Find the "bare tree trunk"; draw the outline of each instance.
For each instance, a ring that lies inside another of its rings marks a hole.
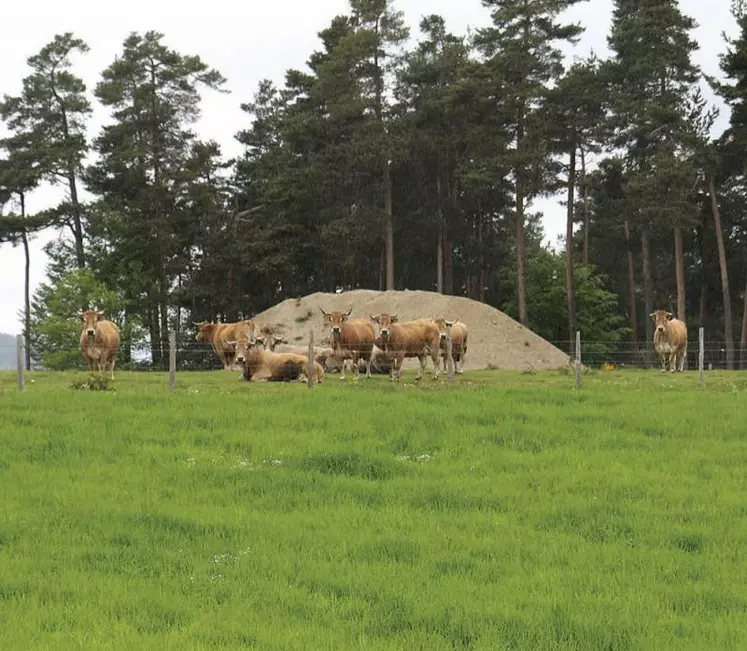
[[[477,235],[478,243],[478,267],[479,265],[477,280],[479,284],[476,298],[481,302],[485,302],[485,267],[484,244],[484,222],[482,212],[478,219],[478,231]]]
[[[526,327],[528,320],[525,289],[525,274],[524,270],[525,252],[524,229],[524,199],[518,174],[517,173],[516,186],[516,244],[517,266],[517,294],[519,317],[519,322]]]
[[[443,275],[444,255],[443,244],[444,234],[443,211],[440,176],[438,174],[436,178],[437,190],[437,207],[438,229],[437,252],[437,292],[443,294]]]
[[[626,242],[627,257],[628,295],[628,310],[632,341],[637,341],[637,322],[635,294],[634,265],[630,234],[629,223],[627,219],[624,222],[624,234]]]
[[[676,283],[677,291],[677,318],[686,323],[686,294],[685,279],[684,262],[683,239],[681,227],[674,227],[675,258]]]
[[[386,266],[386,255],[385,244],[383,240],[382,241],[381,251],[380,258],[379,281],[379,291],[384,291],[384,281]]]
[[[25,344],[24,348],[25,354],[25,367],[27,371],[31,371],[30,329],[30,253],[27,233],[25,225],[26,212],[25,211],[25,195],[22,191],[20,194],[20,201],[21,217],[24,224],[21,231],[22,242],[25,256],[25,273],[24,296],[24,336]]]
[[[717,201],[713,172],[708,169],[708,184],[717,241],[723,300],[724,324],[727,369],[734,370],[734,349],[733,326],[728,273],[720,213]]]
[[[573,257],[573,235],[574,213],[574,194],[576,179],[576,150],[575,145],[571,149],[570,154],[567,189],[567,212],[566,235],[566,246],[567,262],[566,269],[567,303],[569,330],[569,352],[572,357],[574,354],[574,347],[576,326],[575,321],[574,272]]]
[[[73,226],[76,255],[76,261],[77,267],[81,269],[85,267],[85,262],[83,238],[81,207],[78,196],[76,177],[74,171],[70,171],[68,175],[68,182],[70,193],[70,199],[73,215]]]
[[[585,153],[583,147],[580,148],[581,166],[581,182],[582,188],[584,220],[583,243],[583,255],[582,259],[585,266],[589,264],[589,221],[588,198],[588,191],[586,179]]]
[[[651,267],[650,248],[648,232],[644,229],[641,235],[642,263],[643,270],[645,319],[646,353],[647,364],[651,363],[652,342],[653,338],[653,324],[652,319],[648,316],[654,311],[653,300],[653,292],[651,274]]]
[[[384,168],[384,197],[385,219],[386,270],[386,290],[394,290],[394,263],[393,240],[392,190],[392,184],[390,170],[388,161],[386,161]]]
[[[743,312],[740,345],[740,367],[743,371],[747,366],[747,280],[745,284],[745,289],[743,297]]]
[[[450,295],[454,294],[453,263],[452,255],[453,253],[453,247],[450,239],[445,235],[444,242],[444,289],[446,294]]]

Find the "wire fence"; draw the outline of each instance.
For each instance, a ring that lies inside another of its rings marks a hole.
[[[651,344],[644,342],[595,341],[585,342],[581,339],[581,365],[591,368],[613,367],[618,368],[657,368],[662,365]],[[155,354],[149,343],[127,346],[120,345],[116,361],[116,370],[151,372],[161,372],[169,370],[170,350],[169,346],[156,348]],[[176,342],[175,367],[176,372],[222,370],[224,366],[211,344],[184,337]],[[46,351],[31,349],[31,370],[88,370],[79,345],[73,346],[58,346]],[[725,370],[729,367],[726,347],[723,341],[706,340],[703,344],[704,370]],[[483,364],[480,358],[480,345],[472,342],[466,355],[468,368],[497,368],[487,355]],[[6,369],[15,369],[17,364],[17,345],[2,344],[0,348],[0,359]],[[688,343],[685,369],[698,369],[699,344],[697,340]],[[737,344],[734,348],[733,369],[747,369],[747,350]],[[570,365],[575,358],[575,341],[550,341],[558,349],[567,354]],[[306,349],[309,341],[298,341],[293,344],[299,349]],[[324,339],[315,343],[315,347],[329,347],[329,342]],[[332,362],[327,370],[333,372],[339,371],[339,364]],[[25,349],[19,356],[25,367]],[[408,362],[417,366],[417,358]]]

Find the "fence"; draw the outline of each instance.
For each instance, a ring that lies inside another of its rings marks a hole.
[[[603,341],[583,342],[579,331],[575,341],[550,342],[559,349],[569,354],[569,364],[575,368],[575,386],[582,386],[582,367],[599,368],[608,365],[618,368],[657,368],[660,364],[650,344],[643,342],[621,342]],[[173,390],[176,386],[178,372],[217,370],[224,368],[209,343],[197,343],[193,338],[177,340],[175,332],[170,331],[168,350],[163,351],[163,361],[158,365],[144,357],[151,352],[150,345],[130,348],[129,361],[117,360],[116,370],[147,371],[168,371],[169,388]],[[697,343],[689,341],[685,368],[698,368],[702,380],[704,370],[723,370],[728,368],[725,344],[720,341],[705,341],[703,328],[699,328]],[[24,341],[22,335],[16,335],[16,363],[18,388],[24,390]],[[453,380],[455,370],[451,352],[450,332],[447,336],[447,378]],[[747,368],[744,352],[735,347],[734,368]],[[310,330],[308,344],[309,367],[313,369],[314,351],[314,333]],[[80,346],[69,347],[70,351],[80,352]],[[309,385],[311,388],[313,374],[309,373]]]

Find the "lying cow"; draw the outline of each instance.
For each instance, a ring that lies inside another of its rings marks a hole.
[[[352,361],[355,380],[359,378],[360,373],[358,363],[362,358],[366,363],[366,377],[371,377],[371,356],[375,338],[374,329],[371,323],[363,318],[348,320],[353,307],[346,313],[335,311],[327,313],[320,307],[325,323],[331,325],[331,342],[334,355],[342,365],[340,379],[345,380],[345,363],[348,359]]]
[[[434,368],[434,380],[439,378],[439,330],[431,319],[421,319],[400,323],[397,316],[384,313],[376,316],[370,315],[371,321],[377,324],[379,330],[377,340],[381,340],[381,346],[387,357],[390,367],[390,376],[392,380],[401,378],[402,361],[406,358],[417,357],[420,363],[420,367],[416,380],[421,379],[430,355]]]
[[[679,357],[679,371],[683,372],[687,351],[687,328],[685,323],[674,317],[672,313],[664,310],[657,310],[649,315],[653,319],[655,328],[653,342],[655,351],[660,359],[662,367],[661,371],[665,373],[668,360],[671,373],[676,370]]]
[[[199,327],[195,338],[197,342],[209,342],[222,364],[225,370],[238,370],[235,361],[235,347],[230,343],[237,339],[239,330],[249,328],[250,339],[253,339],[256,326],[253,319],[229,323],[213,323],[205,321],[200,323],[192,322]]]
[[[234,343],[236,352],[236,362],[242,365],[243,378],[248,381],[289,381],[308,377],[308,360],[306,356],[293,353],[278,353],[265,350],[261,347],[253,345],[248,329],[241,330],[237,339]],[[324,378],[324,368],[315,360],[312,371],[314,380],[321,385]]]
[[[447,370],[447,332],[449,327],[451,327],[452,350],[452,360],[453,358],[456,373],[463,374],[464,370],[464,358],[467,351],[468,330],[467,325],[457,319],[453,321],[448,321],[442,318],[438,318],[433,320],[439,331],[440,348],[442,355],[444,372]]]
[[[289,344],[286,339],[273,334],[256,337],[255,342],[269,352],[292,353],[308,356],[308,347]],[[321,347],[315,346],[313,354],[315,361],[322,365],[327,371],[332,370],[328,367],[336,365],[327,363],[333,361],[334,353],[333,349],[329,347]]]
[[[120,342],[119,328],[115,323],[104,318],[104,313],[94,310],[87,310],[81,314],[81,319],[84,325],[80,337],[80,344],[83,357],[87,364],[90,372],[106,372],[108,366],[111,374],[111,379],[114,379],[114,369]]]

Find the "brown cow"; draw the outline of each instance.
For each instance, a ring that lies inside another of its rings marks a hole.
[[[84,324],[80,337],[80,344],[83,356],[91,372],[105,371],[109,367],[112,379],[114,379],[114,369],[120,342],[119,329],[117,325],[111,321],[104,318],[104,313],[93,310],[87,310],[81,314],[81,319]]]
[[[293,353],[308,356],[308,346],[290,345],[286,339],[273,334],[266,334],[255,339],[256,343],[268,351],[282,353]],[[327,361],[334,357],[334,352],[332,348],[315,346],[313,354],[315,361],[322,365],[326,370],[330,370],[327,366]]]
[[[205,321],[200,323],[192,322],[199,327],[195,338],[197,342],[209,342],[222,364],[225,370],[239,370],[235,363],[235,353],[234,346],[229,342],[237,340],[239,328],[250,328],[250,338],[253,339],[256,324],[252,319],[229,323],[212,323]]]
[[[243,378],[249,381],[288,381],[308,377],[308,356],[291,353],[277,353],[265,350],[251,341],[250,329],[246,328],[239,331],[238,339],[234,342],[237,362],[243,366]],[[321,385],[324,378],[324,369],[316,360],[313,365],[314,380]]]
[[[420,369],[416,379],[421,379],[427,364],[427,357],[431,357],[434,367],[434,380],[439,378],[439,330],[431,319],[421,319],[400,323],[397,316],[384,313],[377,316],[370,315],[370,320],[377,324],[379,329],[378,340],[389,361],[390,367],[390,376],[392,380],[401,378],[401,369],[404,358],[418,357],[420,364]]]
[[[662,372],[666,372],[667,360],[669,364],[671,373],[676,370],[678,356],[680,360],[678,371],[683,372],[687,351],[687,327],[685,323],[674,317],[672,313],[664,310],[657,310],[649,315],[654,320],[654,348],[661,361],[662,367]]]
[[[447,333],[448,327],[451,327],[452,344],[452,360],[453,358],[456,373],[463,374],[464,370],[464,358],[467,351],[468,330],[467,325],[457,319],[453,321],[448,321],[442,318],[438,318],[433,320],[439,330],[440,346],[443,361],[444,371],[447,371]],[[460,370],[459,361],[462,365]]]
[[[374,328],[368,320],[361,318],[348,321],[352,308],[346,313],[335,311],[328,313],[319,307],[325,322],[331,326],[331,343],[335,356],[342,364],[340,379],[345,380],[345,360],[350,359],[353,365],[355,381],[359,378],[358,360],[362,359],[366,361],[366,377],[370,377],[371,355],[375,338]]]

